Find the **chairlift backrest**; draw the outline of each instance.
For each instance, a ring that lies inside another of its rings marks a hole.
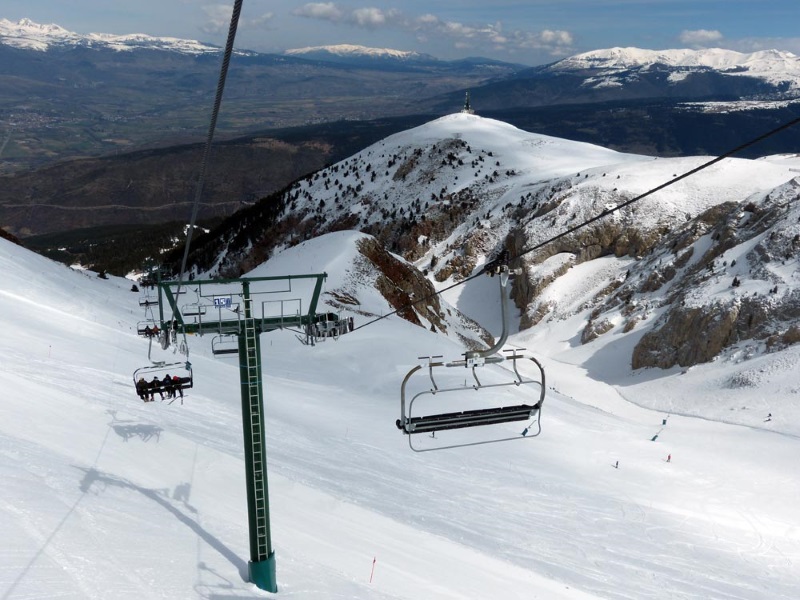
[[[181,314],[184,316],[201,316],[206,314],[207,310],[207,306],[203,304],[191,304],[185,305],[181,308]]]
[[[234,335],[220,335],[214,337],[212,340],[212,354],[219,356],[220,355],[229,355],[238,354],[239,350],[239,343],[238,336]]]

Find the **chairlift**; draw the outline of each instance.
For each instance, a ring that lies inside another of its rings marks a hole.
[[[145,294],[144,296],[140,297],[139,302],[139,306],[144,307],[158,306],[159,302],[158,298],[151,295]]]
[[[417,452],[536,437],[541,431],[540,414],[545,394],[545,376],[543,367],[535,358],[522,354],[520,349],[511,349],[506,357],[498,354],[507,339],[507,302],[505,290],[509,274],[508,267],[503,264],[492,264],[486,270],[490,275],[499,274],[503,331],[495,345],[487,350],[466,352],[462,360],[443,362],[441,356],[419,357],[425,361],[408,372],[401,385],[401,415],[395,424],[408,438],[411,449]],[[437,432],[505,424],[530,420],[528,425],[517,434],[510,435],[508,428],[494,429],[495,437],[478,441],[472,436],[455,436],[455,442],[444,441],[440,446],[426,447],[418,441],[424,436],[414,435],[426,433],[435,438]],[[455,372],[446,370],[455,367],[470,369],[469,378],[464,380],[464,385],[438,386],[436,379],[443,369],[452,377]],[[427,367],[431,386],[407,399],[407,387],[413,375]],[[511,372],[505,369],[495,370],[481,382],[476,369],[495,364],[511,361]],[[539,370],[539,378],[522,377],[517,364],[523,360],[530,360]],[[436,410],[424,410],[432,397]],[[538,388],[538,393],[525,394],[526,390]],[[526,395],[528,399],[519,400],[520,395]],[[424,407],[418,409],[417,402]]]
[[[201,316],[206,315],[207,309],[207,305],[196,303],[184,305],[181,309],[181,313],[184,317],[193,316]]]
[[[137,335],[144,337],[151,337],[153,333],[153,329],[157,324],[155,320],[150,319],[142,321],[139,321],[137,325]]]
[[[222,334],[214,337],[212,340],[212,354],[217,355],[236,355],[239,351],[239,341],[237,335]]]
[[[323,341],[328,338],[338,339],[340,335],[347,333],[352,322],[352,319],[343,319],[339,314],[332,312],[327,312],[315,315],[313,322],[306,327],[306,332],[308,336],[313,336],[316,341]]]
[[[485,361],[474,361],[468,366],[468,360],[460,360],[448,363],[436,360],[441,357],[420,357],[426,359],[428,364],[415,366],[406,376],[401,387],[401,418],[396,421],[396,426],[409,436],[409,446],[418,452],[516,439],[536,437],[541,432],[540,411],[545,395],[545,380],[544,369],[536,359],[521,353],[521,349],[511,349],[509,355],[487,357]],[[427,433],[435,437],[436,432],[509,423],[530,420],[529,425],[516,434],[511,435],[504,429],[495,437],[488,440],[476,442],[470,436],[457,443],[449,443],[433,448],[425,448],[413,439],[413,434]],[[438,386],[434,373],[452,367],[466,367],[470,369],[470,375],[463,385]],[[512,363],[512,373],[496,371],[505,381],[490,383],[479,378],[476,369],[484,366],[508,361]],[[407,386],[413,375],[427,366],[431,387],[417,393],[407,400]],[[518,363],[529,359],[538,369],[541,378],[524,377],[519,373]],[[425,401],[432,398],[435,407],[443,407],[440,411],[431,412],[424,410],[432,404]],[[534,393],[526,393],[526,386],[532,386]]]
[[[151,401],[157,395],[161,396],[161,400],[169,399],[171,405],[179,396],[183,405],[184,391],[193,387],[193,376],[191,364],[187,361],[170,363],[162,362],[156,362],[152,365],[137,369],[133,374],[134,388],[139,398],[146,402]],[[166,375],[170,375],[171,384],[165,380]]]

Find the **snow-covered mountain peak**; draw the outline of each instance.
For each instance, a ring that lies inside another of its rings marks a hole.
[[[611,75],[625,71],[650,69],[657,65],[675,69],[696,70],[715,70],[727,75],[742,75],[763,79],[772,83],[789,82],[795,89],[800,89],[800,58],[790,52],[774,50],[767,50],[750,53],[745,53],[719,48],[697,50],[687,49],[651,50],[629,47],[616,47],[578,54],[553,64],[549,68],[554,71],[579,71],[592,70],[599,71],[601,75]]]
[[[644,67],[660,64],[677,67],[706,67],[721,70],[744,67],[772,68],[775,64],[800,66],[800,58],[789,52],[770,50],[747,53],[717,48],[698,50],[686,49],[650,50],[631,47],[617,47],[613,48],[597,50],[579,54],[555,63],[553,67],[559,69],[597,68],[614,69],[625,69],[637,67]]]
[[[7,19],[0,19],[0,44],[27,50],[46,51],[53,47],[70,46],[103,47],[118,51],[129,51],[139,48],[145,48],[174,51],[189,54],[220,53],[220,48],[196,41],[169,37],[154,37],[146,34],[138,33],[119,35],[100,33],[81,34],[70,31],[56,24],[39,24],[25,18],[17,22],[13,22]]]
[[[374,48],[361,45],[347,44],[313,46],[286,50],[284,54],[300,56],[317,53],[327,53],[339,56],[355,57],[361,57],[405,59],[417,58],[421,56],[419,53],[412,51],[404,51],[387,48]]]

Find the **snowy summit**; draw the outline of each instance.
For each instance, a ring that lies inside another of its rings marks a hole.
[[[699,50],[683,49],[661,50],[648,50],[636,48],[611,48],[583,53],[562,60],[550,65],[548,69],[554,71],[579,71],[594,70],[599,71],[598,75],[611,75],[632,70],[646,70],[665,67],[687,71],[706,69],[733,76],[747,76],[762,79],[774,84],[786,82],[795,90],[800,90],[800,57],[789,52],[775,50],[767,50],[750,53],[743,53],[722,49],[707,49]]]
[[[420,58],[422,55],[416,52],[410,51],[403,51],[386,48],[373,48],[360,45],[346,44],[340,44],[336,45],[314,46],[286,50],[284,54],[296,56],[301,56],[327,53],[343,57],[352,57],[387,58],[404,60]]]
[[[69,31],[55,24],[38,24],[26,18],[16,22],[0,18],[0,43],[17,48],[47,52],[50,48],[79,46],[107,48],[118,51],[130,51],[136,49],[151,49],[168,50],[188,54],[219,53],[221,49],[198,41],[167,37],[155,37],[138,33],[122,35],[100,33],[80,34]]]

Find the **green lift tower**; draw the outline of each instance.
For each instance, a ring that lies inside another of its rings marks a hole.
[[[317,306],[326,273],[319,274],[215,280],[170,281],[158,282],[160,321],[167,341],[176,341],[179,334],[209,334],[238,338],[238,346],[250,546],[249,578],[258,588],[275,593],[277,588],[275,555],[272,546],[270,525],[260,337],[260,333],[291,327],[309,328],[315,323]],[[303,309],[303,297],[310,297],[307,307]],[[192,295],[191,301],[181,303],[180,299]],[[170,309],[167,315],[164,300]],[[219,353],[234,353],[227,349]]]

